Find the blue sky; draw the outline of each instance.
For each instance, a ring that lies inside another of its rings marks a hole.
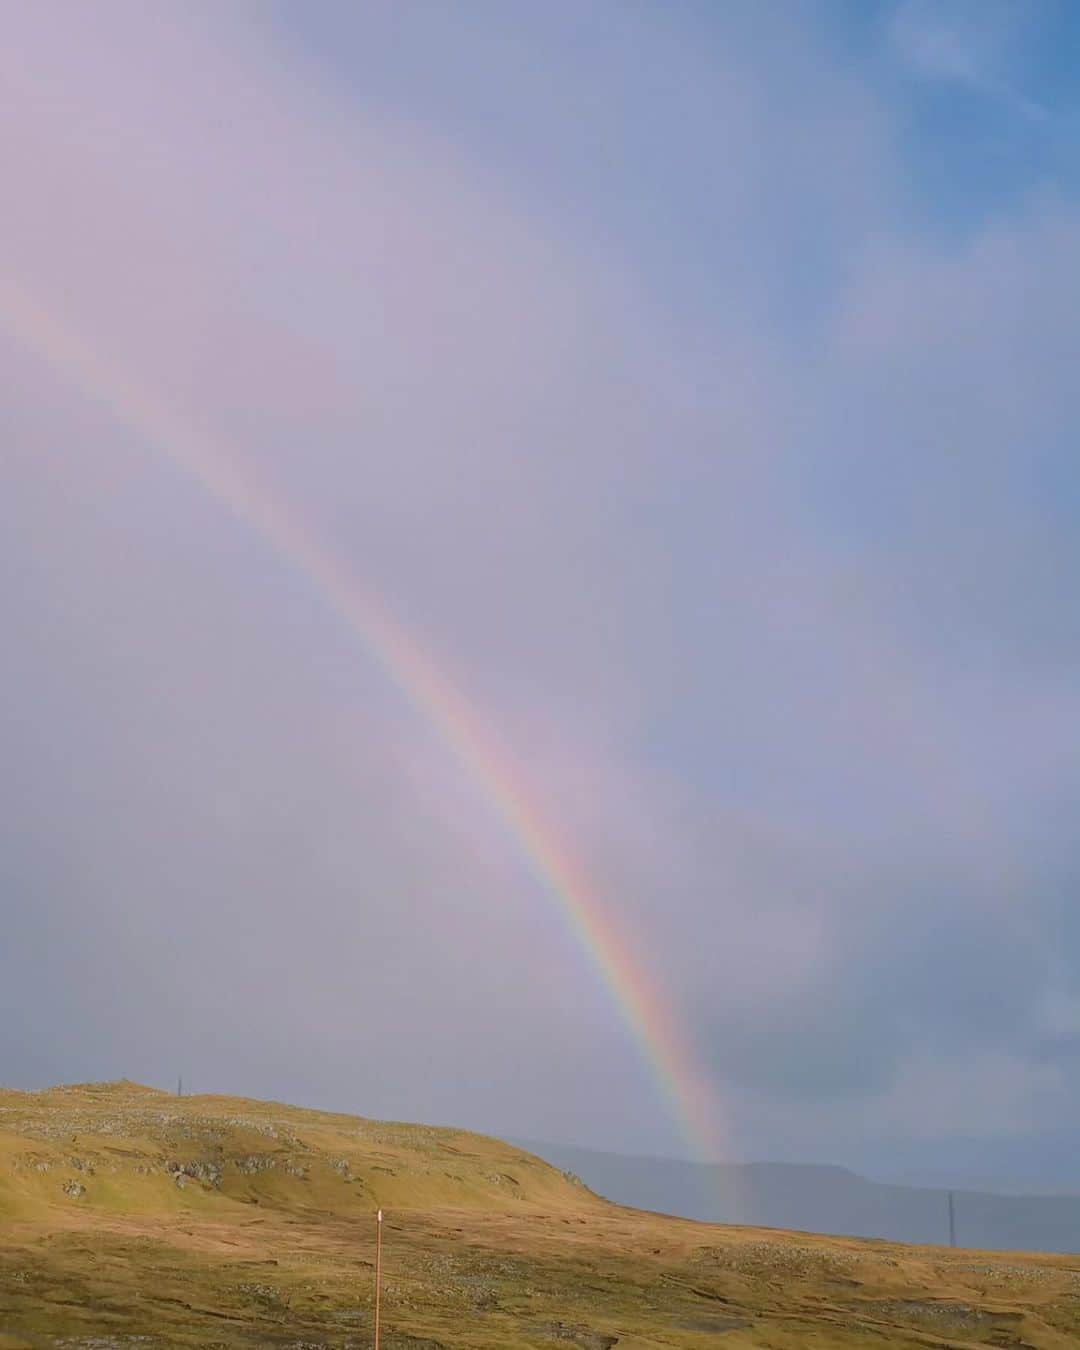
[[[754,66],[770,70],[762,95],[795,137],[803,120],[814,121],[814,82],[868,91],[880,114],[898,174],[889,204],[908,227],[957,241],[1041,191],[1075,197],[1078,164],[1075,60],[1080,18],[1064,0],[902,3],[885,2],[734,5],[623,6],[617,15],[606,6],[472,5],[466,17],[427,3],[374,14],[331,3],[300,12],[280,5],[279,22],[364,106],[434,123],[555,215],[567,214],[648,265],[650,277],[666,263],[692,271],[686,287],[700,292],[727,193],[711,171],[726,132],[717,120],[721,74],[753,82]],[[783,240],[795,275],[783,278],[798,291],[802,259],[816,272],[845,241],[806,214],[801,221],[766,219]]]
[[[3,133],[13,190],[0,276],[94,346],[101,359],[279,492],[349,571],[379,593],[473,701],[569,846],[645,951],[726,1117],[723,1152],[926,1169],[976,1147],[984,1176],[1079,1125],[1080,947],[1076,905],[1080,727],[1075,357],[1080,299],[1075,7],[1063,3],[263,5],[145,8],[118,0],[88,14],[61,3],[13,13],[6,72],[17,114]],[[380,671],[282,560],[178,475],[148,439],[38,355],[6,312],[2,549],[10,642],[0,743],[10,766],[3,844],[10,939],[0,957],[4,1078],[18,1084],[121,1075],[255,1093],[639,1152],[687,1147],[586,963],[487,808]]]

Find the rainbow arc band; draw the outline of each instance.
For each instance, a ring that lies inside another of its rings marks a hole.
[[[504,760],[475,709],[372,590],[348,572],[297,515],[228,449],[197,429],[116,366],[17,284],[0,276],[0,326],[28,350],[196,482],[236,519],[264,538],[278,556],[307,578],[326,606],[338,616],[422,718],[428,722],[480,790],[544,892],[554,904],[603,985],[649,1067],[692,1154],[704,1161],[713,1161],[722,1151],[718,1104],[667,999],[560,840],[556,830],[535,805],[519,775]]]

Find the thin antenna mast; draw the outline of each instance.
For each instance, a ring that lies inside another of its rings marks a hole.
[[[380,1338],[380,1305],[381,1283],[381,1251],[383,1212],[380,1207],[377,1212],[377,1242],[375,1280],[374,1348],[374,1350],[379,1350]]]

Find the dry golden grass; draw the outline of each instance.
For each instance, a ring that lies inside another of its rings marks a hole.
[[[386,1208],[383,1346],[388,1350],[470,1347],[598,1350],[652,1347],[958,1347],[989,1346],[1059,1350],[1080,1346],[1080,1261],[1069,1257],[987,1254],[699,1224],[611,1206],[539,1160],[499,1142],[460,1131],[380,1123],[242,1099],[171,1096],[128,1083],[0,1094],[0,1350],[184,1346],[365,1347],[371,1344],[374,1209]]]

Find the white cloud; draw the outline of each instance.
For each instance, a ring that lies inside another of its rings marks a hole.
[[[1040,120],[1049,115],[1045,106],[1021,93],[1009,77],[1025,45],[1025,38],[1039,23],[1043,6],[1011,0],[902,0],[890,17],[888,35],[897,56],[921,76],[960,85],[1006,103],[1026,117]]]

